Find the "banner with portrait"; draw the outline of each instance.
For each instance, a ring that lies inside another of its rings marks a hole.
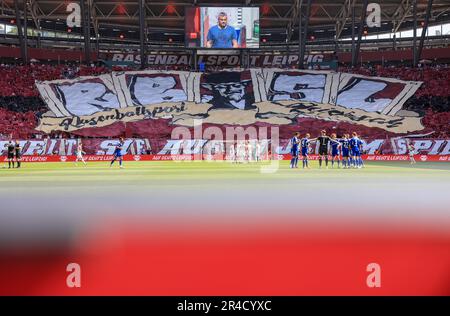
[[[168,125],[194,126],[194,120],[200,119],[205,123],[223,125],[251,125],[257,123],[276,125],[290,125],[297,124],[298,118],[310,118],[380,128],[388,132],[399,134],[424,130],[420,116],[403,116],[398,114],[403,105],[420,87],[421,82],[410,82],[387,78],[379,78],[326,71],[267,69],[256,68],[248,70],[233,69],[226,71],[207,73],[175,71],[138,71],[116,72],[95,77],[83,77],[73,80],[60,80],[37,83],[38,88],[49,109],[48,113],[43,116],[37,129],[46,133],[53,131],[75,131],[85,128],[106,127],[116,122],[131,122],[150,120],[166,119]]]

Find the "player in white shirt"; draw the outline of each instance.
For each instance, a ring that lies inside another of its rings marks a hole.
[[[251,140],[247,141],[247,160],[248,162],[252,162],[253,160],[253,147],[251,141],[249,141]]]
[[[78,161],[82,161],[85,167],[87,165],[85,160],[84,159],[83,154],[85,154],[85,152],[83,150],[82,143],[80,142],[77,147],[77,148],[76,156],[75,165],[78,165]]]
[[[246,155],[246,148],[245,141],[238,141],[237,146],[236,152],[237,160],[238,163],[242,163],[245,161]]]
[[[234,143],[232,143],[229,147],[229,153],[228,160],[232,162],[232,163],[236,163],[236,148]]]
[[[255,158],[256,162],[259,162],[260,160],[261,150],[261,146],[259,142],[260,141],[256,141],[255,150]]]
[[[415,148],[413,144],[409,143],[408,144],[408,151],[410,160],[410,164],[415,164],[416,162],[414,157],[415,153]]]

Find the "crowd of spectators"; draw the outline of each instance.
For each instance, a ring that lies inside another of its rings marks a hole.
[[[35,112],[31,111],[24,112],[20,112],[10,111],[0,106],[0,134],[5,135],[12,135],[16,138],[25,139],[30,138],[30,135],[36,134],[35,129],[38,122]]]
[[[432,137],[437,138],[446,138],[450,137],[450,65],[423,65],[419,68],[403,67],[392,67],[370,66],[362,67],[354,69],[348,68],[340,68],[339,71],[371,76],[386,77],[409,81],[423,81],[422,85],[414,95],[404,103],[403,109],[416,112],[423,118],[422,123],[429,129],[434,131]]]
[[[81,76],[97,75],[109,72],[108,68],[95,66],[61,65],[35,64],[25,65],[1,65],[0,66],[0,96],[20,96],[25,97],[40,96],[35,86],[35,81],[39,81],[63,79],[74,78]]]

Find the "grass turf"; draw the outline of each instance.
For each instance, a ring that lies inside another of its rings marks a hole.
[[[109,162],[89,162],[85,168],[82,164],[76,165],[70,162],[60,163],[24,163],[20,169],[0,169],[0,188],[9,189],[19,186],[40,185],[47,186],[82,185],[86,186],[112,183],[116,184],[139,183],[153,185],[166,184],[181,185],[232,180],[237,180],[242,182],[255,180],[262,181],[268,185],[286,180],[298,182],[309,180],[330,180],[351,181],[369,179],[382,179],[391,178],[395,179],[450,180],[450,164],[436,162],[418,163],[412,166],[407,162],[366,162],[366,167],[362,169],[332,169],[330,164],[329,169],[319,169],[318,162],[314,161],[310,162],[310,169],[289,169],[289,161],[281,161],[278,168],[270,173],[261,172],[270,165],[266,162],[242,164],[233,164],[225,162],[167,162],[124,162],[124,169],[119,169],[118,164],[109,169]]]

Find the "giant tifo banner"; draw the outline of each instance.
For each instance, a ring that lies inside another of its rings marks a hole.
[[[220,155],[225,156],[231,153],[231,142],[206,139],[166,139],[125,138],[122,155],[154,155],[163,156],[196,155]],[[45,139],[19,140],[23,156],[32,156],[36,157],[47,156],[72,156],[76,154],[77,144],[81,141],[83,146],[83,150],[87,155],[112,156],[120,139],[87,138],[89,139]],[[402,156],[408,154],[407,144],[413,144],[417,155],[450,157],[450,139],[432,139],[396,138],[394,139],[363,139],[363,152],[368,155],[381,155]],[[274,155],[289,155],[290,149],[289,140],[283,139],[274,144],[270,139],[251,140],[251,151],[259,150],[259,156],[268,158]],[[6,156],[8,140],[0,140],[0,156]],[[319,152],[317,145],[313,142],[311,148],[312,157]]]
[[[73,80],[55,80],[35,83],[49,110],[40,120],[37,130],[47,133],[54,131],[69,132],[84,136],[117,136],[128,131],[132,134],[149,138],[170,138],[171,129],[177,126],[194,127],[199,120],[206,126],[280,126],[290,133],[312,121],[325,125],[331,122],[334,127],[344,124],[352,129],[363,129],[364,133],[371,137],[370,130],[383,131],[389,136],[425,133],[420,117],[411,115],[409,111],[401,111],[404,104],[420,87],[421,82],[402,81],[397,79],[371,77],[326,71],[288,70],[270,68],[257,68],[248,70],[206,73],[175,71],[141,71],[119,72],[93,77],[83,77]]]

